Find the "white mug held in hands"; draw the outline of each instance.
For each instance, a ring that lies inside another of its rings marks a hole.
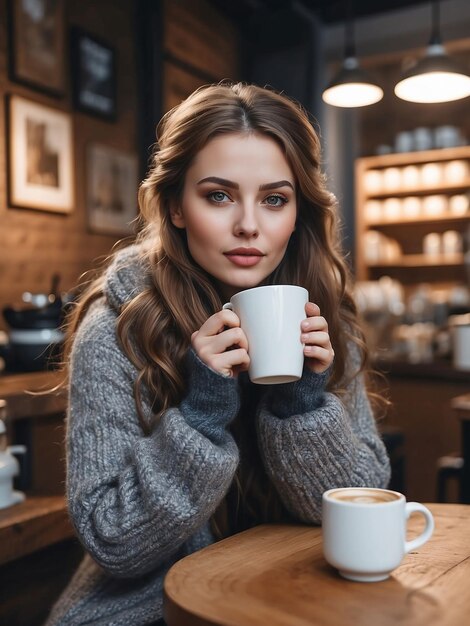
[[[239,318],[241,326],[247,337],[250,362],[248,373],[252,382],[259,384],[276,384],[296,381],[301,378],[304,361],[304,346],[301,341],[301,323],[306,317],[305,306],[308,301],[308,291],[302,287],[291,285],[274,285],[252,288],[235,294],[223,308],[233,310]]]
[[[405,554],[423,545],[432,535],[434,528],[434,521],[431,512],[422,504],[415,502],[407,503],[403,494],[390,490],[371,488],[348,488],[330,489],[323,494],[322,502],[323,550],[325,558],[344,578],[361,582],[372,582],[385,580],[401,562]],[[409,516],[416,511],[425,517],[426,525],[424,531],[416,538],[410,541],[406,541],[406,527]]]

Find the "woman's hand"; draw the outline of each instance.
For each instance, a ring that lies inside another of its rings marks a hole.
[[[233,311],[226,309],[216,313],[207,320],[198,331],[194,332],[191,337],[191,343],[194,350],[202,361],[213,370],[227,377],[234,377],[240,372],[248,369],[250,359],[247,352],[248,342],[245,334],[241,328],[239,318]]]
[[[301,340],[304,344],[304,354],[306,358],[306,364],[308,368],[316,373],[322,373],[332,364],[334,357],[334,352],[330,340],[327,321],[320,314],[319,306],[309,301],[305,307],[307,319],[302,322],[301,327],[302,331]]]

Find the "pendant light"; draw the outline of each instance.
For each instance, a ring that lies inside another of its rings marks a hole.
[[[397,96],[404,100],[420,103],[434,103],[452,101],[464,98],[470,95],[470,77],[467,72],[456,63],[446,52],[441,39],[439,23],[439,0],[434,0],[432,4],[432,32],[426,55],[404,74],[401,80],[396,84],[394,91]]]
[[[360,107],[370,105],[375,103],[382,99],[383,95],[383,91],[376,81],[365,71],[360,66],[355,52],[354,31],[351,0],[347,4],[348,13],[345,25],[345,37],[344,58],[342,66],[339,72],[324,91],[321,98],[328,104],[339,107],[349,108]]]

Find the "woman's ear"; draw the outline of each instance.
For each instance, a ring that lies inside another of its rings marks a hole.
[[[178,228],[183,229],[185,228],[185,222],[181,208],[181,207],[175,205],[170,208],[170,218],[173,225]]]

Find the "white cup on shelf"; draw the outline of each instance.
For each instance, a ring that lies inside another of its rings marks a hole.
[[[364,175],[364,179],[363,179],[365,191],[370,194],[381,193],[383,190],[383,176],[381,171],[372,169],[365,172]]]
[[[395,221],[400,219],[402,215],[402,203],[401,199],[395,197],[391,197],[385,199],[383,203],[383,213],[385,219],[391,221]]]
[[[379,222],[382,220],[383,216],[382,206],[382,202],[378,200],[366,200],[364,207],[364,211],[366,222],[371,223]]]
[[[420,217],[422,208],[422,202],[420,197],[414,196],[408,196],[402,199],[402,214],[405,219],[416,219]]]
[[[435,258],[441,255],[442,246],[441,241],[441,237],[439,233],[432,232],[425,235],[423,239],[423,252],[426,256],[431,258]]]
[[[384,155],[389,154],[393,152],[393,150],[391,146],[387,144],[379,144],[376,148],[376,154],[379,155]]]
[[[402,186],[407,189],[417,189],[420,185],[420,171],[418,167],[414,165],[408,165],[402,169]]]
[[[447,196],[439,194],[435,194],[424,197],[422,203],[423,210],[423,214],[428,217],[442,217],[446,213],[447,209]]]
[[[382,240],[382,236],[380,232],[373,230],[367,230],[364,235],[364,256],[366,263],[371,264],[375,264],[381,261]]]
[[[389,167],[384,170],[383,175],[383,186],[386,191],[395,191],[401,188],[401,172],[400,168],[394,167]]]
[[[436,148],[447,148],[456,147],[462,145],[463,139],[461,131],[458,127],[450,125],[443,125],[438,127],[434,131],[434,143]]]
[[[442,251],[443,255],[450,257],[456,256],[462,252],[463,246],[463,242],[461,233],[455,230],[446,230],[442,235]]]
[[[384,243],[384,251],[382,257],[387,263],[391,263],[398,262],[402,255],[402,250],[398,242],[394,239],[386,237]]]
[[[449,325],[451,329],[452,348],[453,358],[453,367],[459,370],[470,371],[470,314],[461,314],[459,315],[453,315],[449,317]]]
[[[414,140],[413,133],[409,131],[402,131],[396,134],[395,141],[395,148],[396,152],[400,153],[404,153],[413,151],[414,147]]]
[[[469,165],[467,161],[461,159],[459,160],[454,160],[450,161],[444,165],[444,179],[447,184],[453,184],[457,185],[465,183],[468,179],[469,175]]]
[[[441,165],[438,163],[432,163],[425,163],[421,168],[421,184],[426,187],[434,187],[438,186],[442,183],[443,175],[443,171]]]
[[[449,213],[454,216],[462,216],[467,214],[470,210],[470,194],[456,194],[451,196],[449,200]]]
[[[419,127],[414,129],[413,135],[414,141],[414,146],[415,150],[420,151],[429,150],[433,148],[434,140],[433,136],[433,132],[430,128],[424,127]]]

